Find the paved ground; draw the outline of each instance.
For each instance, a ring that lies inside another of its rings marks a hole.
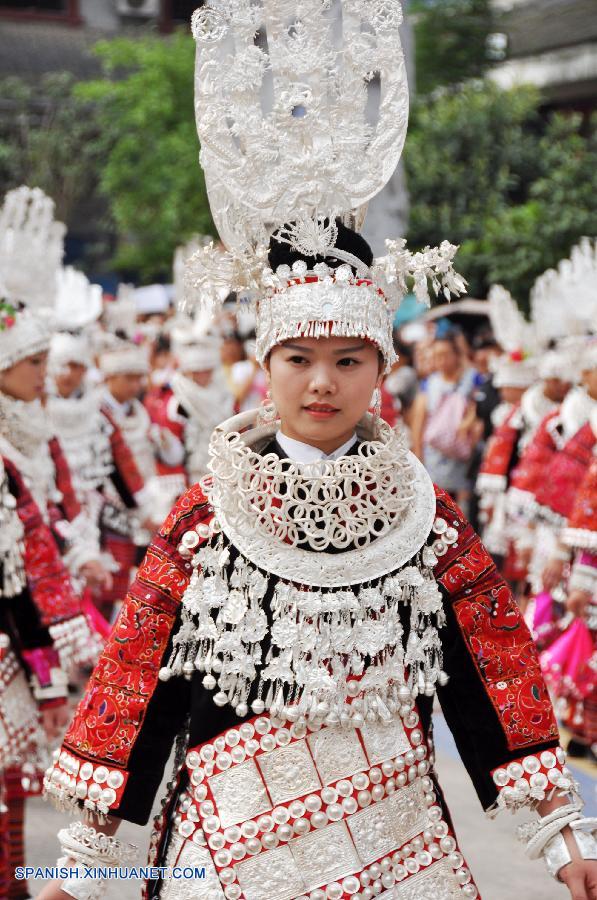
[[[544,870],[542,864],[527,861],[514,837],[516,818],[502,812],[496,820],[490,821],[485,818],[467,775],[456,755],[450,735],[440,719],[437,725],[438,757],[437,768],[454,820],[461,847],[479,887],[483,900],[565,900],[568,896],[564,888],[554,883]],[[28,864],[41,866],[54,865],[58,849],[55,837],[57,830],[66,823],[67,819],[39,798],[29,803],[27,827]],[[103,896],[103,900],[137,900],[140,894],[138,882],[111,882]],[[143,863],[150,830],[124,823],[118,836],[135,843],[140,849],[139,863]],[[583,773],[575,772],[580,778],[590,814],[595,815],[597,782]],[[31,886],[33,896],[41,890],[42,882],[34,882]]]

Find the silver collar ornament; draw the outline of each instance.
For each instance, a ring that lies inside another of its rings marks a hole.
[[[301,464],[256,452],[273,438],[275,426],[251,428],[249,412],[224,423],[214,434],[211,447],[211,476],[202,483],[215,516],[183,536],[179,551],[193,562],[193,575],[183,598],[183,618],[169,661],[159,674],[162,679],[202,671],[204,687],[215,690],[214,703],[233,706],[239,716],[247,715],[251,690],[256,685],[251,708],[256,715],[265,710],[287,720],[307,719],[355,727],[367,720],[388,720],[399,711],[408,712],[417,693],[433,694],[437,682],[445,684],[438,628],[445,622],[441,594],[431,572],[438,558],[427,542],[432,529],[441,534],[443,548],[456,541],[458,532],[442,520],[435,520],[435,494],[427,473],[405,446],[403,436],[383,425],[378,440],[367,440],[373,423],[367,416],[359,430],[363,439],[357,454],[310,464]],[[271,588],[270,623],[262,604]],[[261,645],[269,631],[270,647],[264,655]],[[401,610],[407,613],[408,629],[402,627]],[[232,564],[231,547],[239,552]]]

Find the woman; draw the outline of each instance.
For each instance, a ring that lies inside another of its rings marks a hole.
[[[377,260],[354,227],[363,221],[363,206],[387,181],[396,164],[405,131],[407,92],[399,35],[399,4],[302,2],[290,29],[277,4],[259,5],[242,0],[228,18],[205,6],[192,17],[199,48],[196,108],[206,181],[217,228],[228,250],[203,247],[189,260],[189,286],[209,309],[230,289],[254,299],[257,359],[267,370],[272,400],[217,427],[210,444],[210,476],[183,496],[154,539],[45,784],[48,795],[65,808],[85,808],[92,825],[75,824],[59,833],[66,862],[116,865],[125,849],[113,836],[120,818],[146,822],[170,751],[179,735],[176,774],[151,840],[151,862],[204,868],[206,878],[188,883],[166,877],[148,885],[148,897],[265,900],[392,897],[448,900],[479,895],[457,845],[433,767],[430,733],[432,698],[436,690],[485,808],[537,805],[544,816],[524,838],[531,857],[542,854],[582,900],[597,899],[594,837],[575,833],[593,826],[560,794],[572,788],[531,640],[506,585],[455,504],[434,485],[404,440],[378,417],[380,379],[395,361],[391,324],[398,303],[414,280],[417,294],[464,289],[452,268],[452,245],[411,255],[400,241],[388,242],[388,256]],[[90,897],[89,883],[75,879],[46,888],[41,898]],[[372,70],[378,74],[380,124],[370,124],[365,99]],[[260,104],[273,86],[275,102],[262,112]]]
[[[475,371],[469,366],[454,335],[447,334],[434,342],[434,356],[435,370],[427,380],[425,391],[420,393],[415,400],[412,416],[413,451],[423,461],[433,480],[452,495],[462,507],[468,504],[472,487],[468,471],[473,448],[465,429],[468,412],[474,387]],[[446,417],[447,404],[452,405]]]
[[[186,753],[152,837],[151,864],[206,866],[209,897],[367,897],[405,881],[435,899],[478,895],[458,847],[432,765],[430,734],[432,695],[436,691],[484,807],[513,808],[532,802],[546,816],[565,799],[548,790],[549,783],[567,791],[571,784],[532,643],[509,591],[477,538],[445,492],[433,489],[424,469],[406,449],[402,438],[366,412],[386,366],[389,343],[344,321],[345,337],[264,337],[262,352],[276,414],[261,425],[250,412],[216,428],[211,447],[213,479],[191,489],[179,502],[151,546],[53,768],[46,773],[46,792],[65,806],[85,805],[97,830],[113,835],[121,818],[145,822],[172,746],[190,716]],[[97,856],[92,833],[72,827],[62,835],[65,858],[117,860],[121,848],[111,837]],[[594,897],[595,867],[572,846],[562,879],[584,885],[578,897]],[[179,881],[152,882],[148,897],[186,897]],[[42,899],[82,895],[76,882],[45,888]],[[351,281],[343,266],[336,276],[338,285]],[[202,897],[202,883],[187,886]],[[354,254],[355,235],[345,236]],[[310,331],[317,319],[298,330]]]

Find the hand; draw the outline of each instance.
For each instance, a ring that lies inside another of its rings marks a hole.
[[[597,860],[585,860],[581,858],[575,859],[560,870],[558,877],[567,887],[573,900],[597,900]]]
[[[573,613],[577,617],[582,617],[584,614],[589,603],[591,602],[592,596],[591,592],[583,591],[585,590],[573,589],[568,595],[566,601],[566,606],[567,610]]]
[[[141,522],[142,527],[146,530],[152,535],[154,535],[158,531],[162,524],[155,521],[149,517],[148,517]]]
[[[39,894],[37,894],[37,900],[72,900],[72,896],[68,894],[61,889],[63,882],[62,880],[54,880],[45,885]]]
[[[517,551],[517,558],[520,565],[523,569],[528,569],[531,561],[533,550],[532,546],[525,546]]]
[[[80,567],[79,575],[84,579],[88,588],[95,594],[103,590],[109,590],[112,586],[113,581],[111,573],[97,560],[91,560]]]
[[[562,579],[566,563],[564,560],[557,558],[551,558],[545,567],[542,574],[542,581],[544,590],[551,591],[559,584]]]
[[[41,720],[43,728],[49,741],[51,741],[62,736],[70,720],[70,711],[66,700],[63,705],[48,708],[41,711]]]

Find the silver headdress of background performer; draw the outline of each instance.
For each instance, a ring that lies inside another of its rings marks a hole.
[[[222,292],[232,290],[257,306],[257,358],[261,363],[275,344],[297,336],[360,335],[378,344],[389,367],[395,358],[391,337],[392,315],[413,281],[417,298],[428,300],[429,283],[435,292],[462,293],[466,283],[453,271],[452,260],[457,248],[445,241],[440,247],[411,255],[402,240],[386,242],[388,253],[368,267],[351,253],[336,248],[337,220],[356,231],[362,226],[368,201],[384,187],[398,163],[407,131],[409,91],[399,33],[402,16],[400,0],[261,0],[226,0],[204,6],[193,14],[192,28],[197,44],[195,110],[204,172],[213,217],[225,249],[211,245],[199,249],[187,262],[186,304],[214,310],[221,302]],[[343,264],[335,270],[320,262],[310,270],[303,260],[271,270],[267,256],[271,236],[305,256],[339,260]]]
[[[63,253],[65,226],[54,219],[54,201],[38,188],[23,186],[6,193],[0,214],[0,371],[5,370],[27,357],[48,349],[50,338],[49,318],[53,310],[58,289],[58,277]]]
[[[590,335],[597,330],[597,241],[584,238],[571,251],[569,257],[560,261],[556,269],[549,269],[536,279],[530,293],[530,321],[525,318],[509,292],[501,285],[492,285],[488,295],[490,319],[496,339],[507,354],[523,350],[524,359],[515,359],[505,355],[497,364],[496,387],[507,383],[523,386],[531,385],[538,375],[542,378],[559,378],[572,382],[580,377],[586,348],[590,342]]]

